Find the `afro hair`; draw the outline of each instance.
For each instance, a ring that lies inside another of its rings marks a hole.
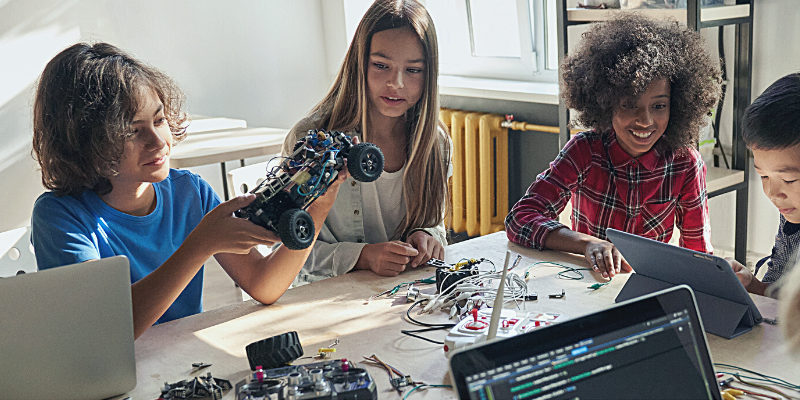
[[[639,97],[655,79],[667,78],[671,84],[670,107],[670,120],[665,132],[654,147],[660,152],[679,152],[687,147],[697,145],[700,127],[706,124],[705,118],[716,104],[720,95],[721,73],[718,66],[704,49],[702,39],[698,33],[673,21],[653,21],[635,13],[626,13],[609,21],[595,24],[585,33],[574,52],[567,56],[562,65],[561,82],[562,94],[568,107],[578,111],[577,122],[586,128],[602,131],[611,131],[614,110],[625,96]]]

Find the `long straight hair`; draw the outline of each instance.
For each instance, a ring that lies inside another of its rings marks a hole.
[[[447,132],[445,126],[439,121],[438,70],[438,46],[433,21],[425,8],[415,0],[377,0],[370,7],[358,25],[355,35],[331,89],[323,100],[311,111],[311,115],[316,115],[328,130],[360,131],[364,141],[369,141],[368,122],[367,71],[372,37],[375,33],[396,28],[409,28],[417,34],[422,45],[425,56],[425,76],[423,93],[419,101],[406,112],[406,139],[409,146],[403,180],[403,193],[406,206],[406,214],[391,239],[405,238],[412,229],[433,227],[439,224],[449,210],[447,176],[450,153],[449,140],[438,132]]]

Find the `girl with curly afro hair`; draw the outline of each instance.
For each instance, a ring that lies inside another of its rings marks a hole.
[[[606,229],[612,228],[665,242],[669,241],[676,225],[680,231],[680,246],[711,254],[705,177],[706,168],[696,148],[700,127],[704,125],[705,117],[716,104],[720,94],[721,72],[705,50],[699,34],[674,22],[653,21],[636,14],[625,14],[609,21],[593,25],[584,35],[576,50],[563,61],[561,76],[561,90],[567,106],[577,111],[577,122],[588,130],[573,137],[546,170],[541,173],[505,219],[507,235],[515,243],[539,249],[551,249],[583,254],[593,269],[609,279],[619,272],[630,272],[631,268],[612,244],[606,240]],[[557,217],[572,199],[571,229],[559,223]]]

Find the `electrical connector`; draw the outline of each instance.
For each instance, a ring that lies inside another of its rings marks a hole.
[[[407,387],[414,386],[414,382],[409,375],[405,376],[391,379],[390,383],[394,389],[401,393],[403,389]]]
[[[596,283],[586,288],[593,290],[597,290],[603,287],[608,285],[611,282],[608,282],[604,283]]]
[[[412,285],[411,284],[408,288],[406,296],[406,302],[414,302],[419,296],[419,290]]]

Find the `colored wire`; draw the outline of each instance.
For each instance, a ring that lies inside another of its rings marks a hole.
[[[383,295],[392,296],[404,287],[407,287],[413,284],[435,284],[435,276],[427,278],[423,279],[419,279],[411,282],[404,282],[398,285],[393,288],[377,294],[371,296],[366,300],[365,304],[367,304],[371,301]]]
[[[415,302],[407,311],[406,316],[409,321],[417,325],[426,327],[426,328],[415,330],[401,330],[401,333],[416,338],[435,344],[443,345],[445,342],[438,341],[421,336],[416,334],[445,329],[449,329],[455,326],[456,324],[449,323],[445,324],[430,324],[415,320],[410,314],[411,310],[416,306],[429,300],[423,299]]]
[[[405,400],[409,397],[411,393],[418,389],[435,388],[452,388],[452,386],[450,385],[445,385],[425,384],[421,384],[417,386],[416,386],[409,391],[404,395],[403,400]]]
[[[744,368],[733,365],[721,363],[714,363],[714,367],[719,367],[742,371],[751,374],[757,375],[759,377],[753,377],[743,376],[737,372],[723,372],[732,375],[735,377],[740,376],[750,379],[762,381],[768,381],[780,386],[796,390],[800,390],[800,385],[793,384],[785,380],[764,374]]]
[[[415,320],[410,314],[411,310],[416,306],[420,304],[430,300],[424,299],[417,301],[411,305],[407,311],[406,315],[409,321],[417,325],[431,328],[444,329],[448,329],[453,327],[457,324],[450,323],[440,324],[430,324]]]
[[[527,267],[524,274],[524,278],[528,279],[531,269],[537,266],[551,266],[563,268],[564,270],[559,272],[557,276],[562,279],[575,280],[581,280],[585,278],[581,271],[591,271],[591,268],[579,267],[573,267],[553,262],[545,261],[539,261],[541,262],[536,262]],[[608,282],[599,282],[587,287],[589,289],[596,290],[608,285],[611,281],[610,277]]]
[[[772,396],[764,394],[758,393],[741,388],[732,386],[733,385],[727,385],[728,388],[738,390],[746,394],[757,397],[762,397],[767,398],[771,400],[782,400],[778,397]]]
[[[401,330],[400,332],[403,334],[435,344],[440,345],[444,345],[444,342],[430,339],[416,334],[421,333],[435,331],[443,329],[446,329],[446,327],[429,327],[431,328],[426,328],[415,330]]]
[[[553,262],[543,261],[539,261],[541,262],[536,262],[528,266],[524,274],[524,278],[528,278],[531,269],[537,266],[551,266],[560,267],[565,270],[559,272],[557,275],[561,279],[578,280],[584,279],[584,274],[580,271],[585,270],[590,270],[589,268],[581,267],[573,267]],[[569,274],[575,274],[573,275],[567,275]]]
[[[369,357],[363,356],[365,362],[369,362],[377,365],[385,369],[389,375],[390,379],[393,379],[393,373],[398,375],[400,378],[405,377],[405,375],[397,369],[388,364],[387,364],[382,361],[374,354]]]
[[[760,389],[775,393],[789,399],[797,399],[797,397],[792,397],[781,391],[775,388],[770,387],[764,384],[759,384],[751,382],[748,382],[742,379],[742,377],[738,375],[733,376],[741,383],[750,386],[760,388]],[[760,396],[769,397],[762,395]],[[753,378],[748,378],[751,379]]]

